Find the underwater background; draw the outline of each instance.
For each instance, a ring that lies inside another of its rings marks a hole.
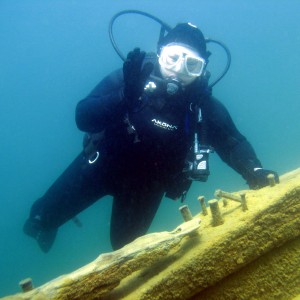
[[[71,221],[60,228],[55,244],[48,254],[42,253],[34,240],[24,235],[22,229],[33,202],[42,195],[81,150],[83,133],[76,128],[74,113],[77,102],[86,96],[103,77],[113,70],[122,66],[122,62],[112,47],[108,33],[109,21],[114,14],[125,9],[137,9],[153,14],[173,27],[179,22],[193,22],[203,31],[204,35],[224,42],[231,50],[232,62],[229,72],[214,88],[214,95],[225,104],[238,128],[252,144],[265,168],[274,170],[281,174],[300,167],[300,23],[300,1],[296,0],[188,0],[141,1],[67,0],[0,0],[0,129],[1,136],[0,159],[1,170],[0,191],[0,296],[20,292],[18,281],[31,276],[36,287],[62,274],[70,272],[95,259],[99,254],[111,251],[109,236],[111,197],[106,197],[83,212],[78,216],[83,225],[80,229]],[[114,29],[116,41],[124,54],[137,46],[147,51],[155,51],[160,27],[154,21],[138,15],[124,15],[116,21]],[[213,198],[214,191],[218,188],[229,191],[248,188],[244,180],[218,158],[217,154],[212,154],[210,160],[211,175],[207,183],[194,183],[188,194],[186,202],[194,215],[201,210],[196,197],[203,194],[207,200]],[[168,199],[164,199],[149,232],[171,230],[183,221],[177,209],[183,204]],[[212,73],[212,80],[220,73],[226,62],[226,56],[218,46],[208,45],[212,54],[208,68]]]

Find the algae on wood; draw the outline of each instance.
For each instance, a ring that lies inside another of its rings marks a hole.
[[[300,293],[300,168],[281,177],[281,183],[273,187],[267,187],[257,191],[245,190],[248,210],[243,211],[240,203],[229,201],[226,206],[219,205],[224,223],[218,226],[212,226],[210,209],[206,215],[201,214],[201,223],[199,228],[199,216],[195,216],[193,220],[183,224],[176,230],[170,233],[160,233],[144,236],[115,252],[100,255],[95,261],[72,273],[60,277],[32,291],[3,298],[7,299],[148,299],[241,299],[292,299]],[[197,234],[192,232],[197,228]]]

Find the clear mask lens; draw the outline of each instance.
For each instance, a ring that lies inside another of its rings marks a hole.
[[[178,73],[183,73],[193,77],[197,77],[201,75],[204,69],[205,65],[205,60],[189,49],[179,45],[169,45],[164,47],[160,55],[159,60],[160,65],[164,68],[171,71]]]

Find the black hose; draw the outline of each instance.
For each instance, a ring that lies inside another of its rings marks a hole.
[[[209,38],[205,40],[207,41],[205,42],[209,43],[213,43],[217,44],[222,47],[225,51],[227,56],[227,62],[225,67],[223,71],[219,77],[211,83],[209,85],[210,89],[211,88],[217,83],[225,76],[229,69],[231,64],[231,55],[230,51],[227,46],[223,43],[217,40],[211,39]]]
[[[113,47],[122,60],[125,61],[126,58],[122,53],[118,47],[115,41],[113,34],[113,26],[116,19],[120,16],[126,14],[139,14],[145,16],[154,20],[160,24],[161,25],[160,38],[163,36],[165,31],[169,32],[172,28],[167,24],[158,18],[148,13],[142,11],[136,10],[125,10],[116,14],[112,17],[110,22],[109,25],[109,37]],[[217,44],[222,47],[225,51],[227,56],[227,62],[223,72],[222,72],[220,76],[211,83],[209,85],[210,89],[211,88],[216,84],[225,76],[228,71],[230,67],[231,61],[231,55],[229,50],[227,46],[221,42],[213,39],[208,38],[207,40],[206,38],[206,43],[213,43]]]
[[[139,14],[150,18],[154,20],[160,24],[164,30],[169,31],[171,30],[171,27],[167,24],[158,18],[148,13],[142,11],[136,10],[124,10],[114,15],[111,20],[109,24],[109,36],[113,47],[122,60],[125,61],[126,58],[125,57],[120,50],[116,44],[113,34],[112,28],[113,28],[114,21],[120,16],[126,14]]]

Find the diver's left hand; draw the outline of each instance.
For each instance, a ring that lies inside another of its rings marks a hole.
[[[251,190],[252,189],[259,189],[261,188],[269,185],[268,176],[269,174],[273,174],[275,178],[275,182],[278,183],[279,183],[279,178],[278,174],[274,171],[268,170],[261,168],[256,168],[251,175],[252,175],[250,180],[249,178],[247,182]]]

